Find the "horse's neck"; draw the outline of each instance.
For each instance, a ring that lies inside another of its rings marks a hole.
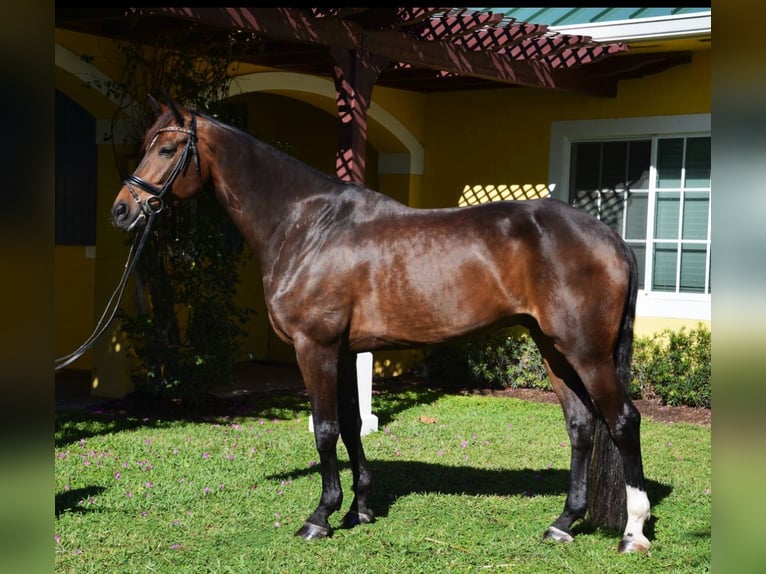
[[[318,172],[270,146],[242,132],[228,129],[220,126],[223,143],[218,143],[215,148],[213,183],[219,200],[250,245],[262,260],[268,255],[269,244],[273,243],[273,236],[284,223],[289,221],[300,204],[340,186],[331,178]]]

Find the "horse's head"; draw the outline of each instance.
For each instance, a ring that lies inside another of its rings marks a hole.
[[[144,142],[144,155],[134,173],[125,179],[112,207],[112,218],[115,225],[124,230],[131,230],[143,226],[151,215],[161,211],[169,197],[176,199],[184,199],[195,195],[202,188],[202,177],[197,145],[197,115],[192,111],[180,108],[170,101],[167,106],[158,102],[150,96],[150,101],[158,117],[153,126],[147,130]]]

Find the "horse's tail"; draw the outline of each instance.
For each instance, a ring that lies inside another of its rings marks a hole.
[[[613,440],[608,439],[610,432],[604,419],[599,418],[595,428],[594,445],[591,461],[591,475],[587,505],[590,521],[594,524],[615,529],[623,528],[627,520],[627,506],[625,483],[622,467],[622,458]],[[626,243],[622,242],[623,254],[629,269],[628,289],[617,339],[614,351],[614,357],[618,383],[628,393],[633,348],[635,309],[637,300],[638,282],[638,268],[634,253]]]
[[[629,276],[628,291],[623,312],[622,320],[614,351],[614,357],[619,383],[627,390],[629,386],[631,365],[633,351],[634,325],[638,286],[638,267],[634,252],[626,243],[622,242],[622,246],[625,259],[629,267]]]

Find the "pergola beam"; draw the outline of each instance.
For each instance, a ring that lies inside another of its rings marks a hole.
[[[581,74],[567,70],[558,70],[541,61],[517,61],[507,55],[467,49],[448,41],[423,41],[397,30],[365,30],[363,26],[353,21],[334,18],[316,18],[308,11],[292,8],[258,8],[236,7],[213,8],[197,7],[154,7],[142,10],[147,13],[164,14],[231,30],[238,29],[266,38],[333,47],[337,49],[356,50],[363,46],[366,51],[391,61],[408,63],[417,66],[521,86],[571,91],[598,96],[613,96],[616,92],[616,80],[609,78],[583,78]]]

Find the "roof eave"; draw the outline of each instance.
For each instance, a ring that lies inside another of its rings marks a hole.
[[[711,32],[711,11],[695,13],[639,19],[630,19],[615,21],[563,26],[551,26],[549,30],[565,34],[592,36],[594,41],[605,42],[622,42],[626,43],[639,42],[647,40],[660,40],[677,39],[702,36],[709,36]]]

